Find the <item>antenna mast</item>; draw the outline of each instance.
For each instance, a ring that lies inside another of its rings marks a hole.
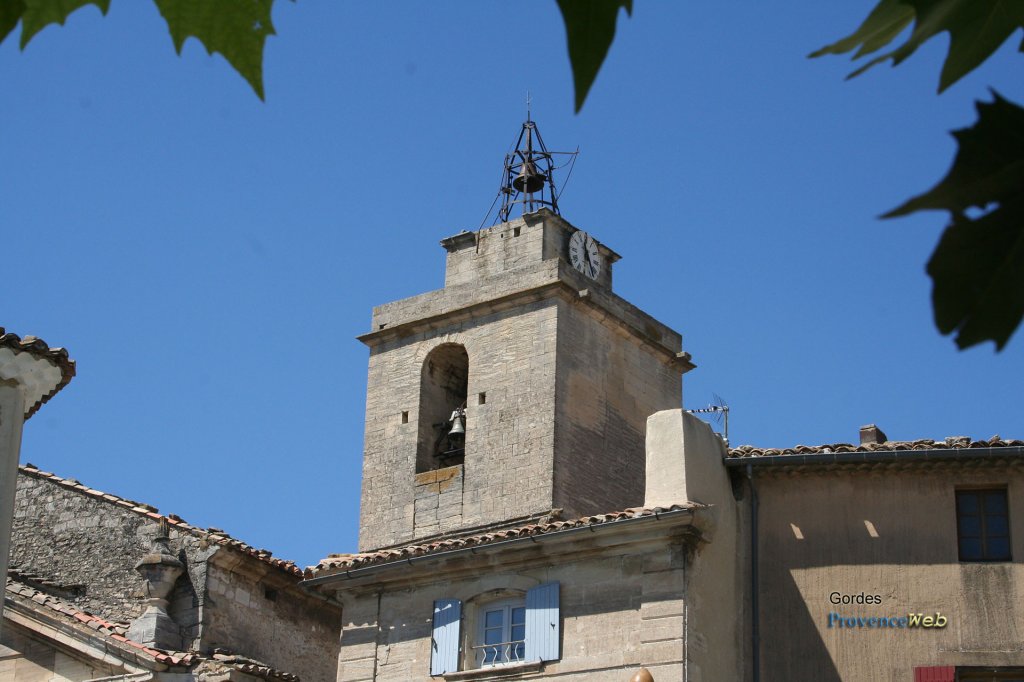
[[[730,409],[723,399],[716,394],[715,399],[716,403],[703,408],[689,409],[683,411],[692,414],[715,414],[715,420],[721,423],[724,419],[724,428],[721,436],[726,446],[729,447],[729,436],[728,438],[729,423],[728,419]]]

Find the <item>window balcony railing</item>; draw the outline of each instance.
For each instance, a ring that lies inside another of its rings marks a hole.
[[[472,646],[477,662],[479,667],[487,667],[525,661],[525,645],[524,640],[513,641]]]

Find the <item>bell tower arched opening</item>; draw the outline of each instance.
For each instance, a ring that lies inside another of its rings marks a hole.
[[[465,413],[468,383],[469,359],[465,348],[461,344],[445,343],[435,348],[427,355],[422,368],[420,390],[416,469],[418,473],[463,463],[465,443]]]

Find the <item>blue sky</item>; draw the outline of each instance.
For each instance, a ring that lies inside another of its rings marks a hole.
[[[304,565],[356,547],[367,349],[353,337],[369,330],[371,306],[437,288],[443,283],[442,237],[479,227],[496,193],[503,155],[519,131],[529,90],[535,119],[550,149],[582,149],[561,205],[563,216],[624,256],[616,266],[616,292],[681,333],[699,368],[683,377],[685,407],[702,407],[721,394],[731,406],[731,443],[765,446],[851,442],[862,424],[876,422],[894,439],[939,438],[949,435],[1024,437],[1019,392],[1024,356],[1020,331],[1000,355],[991,344],[962,352],[933,328],[925,264],[947,220],[938,212],[882,222],[875,217],[934,184],[949,168],[956,146],[947,131],[974,123],[973,102],[993,88],[1024,103],[1015,38],[983,67],[939,97],[936,92],[946,38],[935,39],[896,70],[883,65],[848,83],[846,58],[807,60],[807,53],[853,30],[873,3],[675,3],[638,0],[632,19],[621,18],[616,41],[581,114],[575,116],[562,21],[553,0],[525,3],[277,3],[264,61],[267,102],[260,102],[241,77],[191,39],[179,58],[153,3],[115,1],[107,18],[89,7],[37,35],[23,53],[14,35],[0,46],[0,74],[5,95],[0,133],[0,191],[4,293],[0,298],[0,325],[69,348],[80,375],[26,425],[21,460],[228,533]]]

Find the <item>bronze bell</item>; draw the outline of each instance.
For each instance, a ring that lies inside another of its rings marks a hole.
[[[546,177],[543,173],[538,172],[533,162],[527,159],[522,165],[521,171],[512,183],[516,190],[520,192],[531,194],[539,191],[543,188]]]
[[[643,666],[633,677],[631,677],[629,682],[654,682],[653,675]]]

